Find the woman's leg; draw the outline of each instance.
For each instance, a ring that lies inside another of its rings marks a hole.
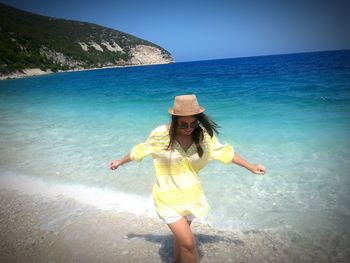
[[[195,263],[199,262],[198,257],[194,236],[190,228],[190,223],[184,218],[182,218],[177,221],[168,225],[174,235],[174,263],[181,257],[184,263]]]
[[[173,250],[174,248],[173,259],[173,263],[180,263],[181,257],[180,245],[178,240],[175,236],[174,234]]]
[[[173,259],[173,263],[180,263],[181,258],[181,254],[179,241],[174,234],[174,241],[173,245],[174,251]],[[189,225],[193,222],[187,220],[188,225],[191,226]]]

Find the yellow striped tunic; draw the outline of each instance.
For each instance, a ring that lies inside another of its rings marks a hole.
[[[163,218],[181,215],[186,216],[190,214],[200,217],[206,214],[210,207],[205,198],[198,173],[206,164],[212,160],[217,160],[223,163],[231,163],[234,156],[234,149],[229,145],[220,143],[215,136],[211,137],[207,132],[204,132],[204,140],[200,143],[204,153],[200,159],[194,142],[186,152],[176,140],[172,150],[166,150],[169,143],[169,132],[165,124],[153,130],[146,141],[133,147],[130,153],[130,159],[140,162],[146,155],[152,155],[156,173],[156,180],[153,189],[153,198],[157,212]]]

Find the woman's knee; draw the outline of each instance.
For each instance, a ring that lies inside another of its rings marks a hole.
[[[180,241],[180,247],[181,247],[187,250],[192,252],[195,251],[196,247],[196,243],[194,237],[192,237],[190,238],[184,239]]]
[[[183,218],[179,220],[172,224],[168,224],[174,235],[175,240],[175,244],[177,242],[181,249],[184,249],[191,252],[194,252],[196,248],[196,245],[194,236],[186,219],[184,218]]]

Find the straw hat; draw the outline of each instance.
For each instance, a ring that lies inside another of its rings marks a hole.
[[[168,112],[173,115],[180,116],[189,116],[198,114],[204,112],[205,110],[203,107],[199,106],[197,99],[195,95],[179,95],[181,96],[176,96],[174,102],[174,107],[169,109]]]

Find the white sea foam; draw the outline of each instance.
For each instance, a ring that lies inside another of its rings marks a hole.
[[[45,181],[39,178],[35,178],[27,175],[17,174],[10,171],[6,171],[0,170],[0,189],[3,188],[19,191],[26,194],[38,194],[53,199],[60,197],[67,198],[71,198],[84,205],[91,205],[102,210],[112,210],[120,212],[129,212],[138,215],[142,214],[155,218],[156,214],[151,197],[144,197],[133,194],[114,191],[100,188],[81,185],[76,185],[51,182]]]

